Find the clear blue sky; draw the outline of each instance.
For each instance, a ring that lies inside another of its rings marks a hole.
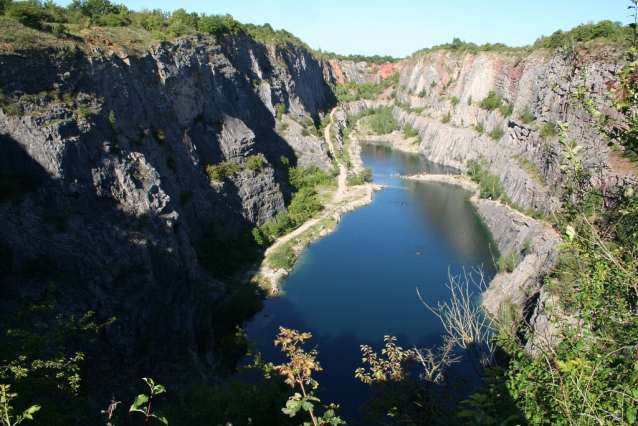
[[[453,41],[453,37],[478,44],[502,42],[514,47],[531,44],[541,35],[549,35],[557,29],[568,30],[582,23],[607,19],[627,24],[632,21],[628,7],[630,0],[493,0],[474,1],[466,0],[322,0],[270,0],[266,1],[246,0],[215,1],[185,0],[178,2],[166,0],[110,0],[114,3],[122,2],[132,10],[161,8],[164,12],[182,8],[190,12],[213,14],[231,14],[239,22],[258,24],[270,23],[274,29],[285,29],[297,36],[313,48],[342,54],[387,55],[404,58],[419,49]],[[71,0],[58,0],[58,4],[66,6]]]

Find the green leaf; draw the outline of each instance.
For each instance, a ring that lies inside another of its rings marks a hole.
[[[473,410],[464,410],[457,414],[457,417],[474,417],[478,415],[479,415],[480,417],[481,413]]]
[[[291,397],[286,403],[286,408],[282,408],[282,412],[283,412],[291,417],[295,416],[297,412],[301,409],[302,402],[298,399],[293,399],[297,396],[301,396],[298,394],[296,394],[295,397]]]
[[[303,400],[301,404],[301,405],[304,410],[309,412],[313,410],[313,408],[314,408],[312,403],[306,400]]]
[[[138,395],[134,401],[134,402],[129,411],[140,411],[144,412],[146,411],[140,409],[144,404],[148,402],[149,398],[148,396],[144,394],[139,394],[141,395]]]
[[[30,407],[24,412],[25,417],[28,415],[30,415],[40,410],[41,408],[42,407],[38,405],[34,405]],[[31,418],[30,416],[29,418]]]
[[[158,420],[162,422],[167,425],[168,425],[168,422],[165,416],[160,415],[156,414],[151,414],[151,417],[155,417]]]
[[[569,241],[573,241],[573,239],[576,234],[576,232],[574,228],[570,225],[569,224],[566,228],[566,233],[569,239]]]
[[[637,412],[636,408],[632,407],[628,407],[626,410],[626,417],[629,424],[633,423],[636,419]]]

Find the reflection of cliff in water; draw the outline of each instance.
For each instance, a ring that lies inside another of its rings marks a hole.
[[[428,222],[434,225],[433,230],[441,235],[440,240],[453,247],[453,251],[463,256],[481,249],[480,245],[487,239],[491,241],[491,234],[480,218],[474,205],[469,201],[470,193],[462,188],[449,184],[438,182],[422,182],[405,179],[405,186],[410,192],[418,206],[419,214]],[[490,246],[494,256],[498,256],[498,250],[495,244],[491,243]],[[462,198],[457,195],[461,192],[465,192],[467,196]],[[462,258],[460,263],[464,263]],[[490,265],[485,265],[490,269]]]
[[[406,174],[424,172],[434,174],[444,174],[457,172],[458,170],[454,168],[430,162],[424,156],[396,150],[392,150],[389,146],[380,145],[362,144],[361,156],[374,156],[375,160],[375,174],[383,174],[382,165],[391,159],[397,161],[401,164],[401,173]]]

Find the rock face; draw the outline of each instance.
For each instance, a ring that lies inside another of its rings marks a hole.
[[[226,295],[226,285],[209,277],[199,264],[194,248],[210,228],[241,232],[268,221],[285,209],[284,197],[290,193],[282,164],[332,167],[324,141],[310,134],[311,126],[323,119],[334,97],[328,84],[339,82],[375,82],[399,69],[400,81],[393,114],[401,124],[411,123],[422,139],[418,150],[432,161],[465,169],[467,159],[486,158],[491,171],[499,175],[511,199],[521,206],[550,211],[557,205],[553,189],[561,180],[555,137],[541,138],[539,128],[548,122],[571,120],[570,136],[579,138],[591,163],[606,162],[609,152],[588,126],[583,112],[570,107],[570,87],[561,76],[574,72],[560,55],[551,58],[539,52],[519,59],[494,53],[458,54],[442,51],[414,57],[399,64],[381,66],[334,60],[320,62],[304,49],[290,45],[285,49],[257,43],[245,36],[225,36],[215,42],[201,37],[164,43],[140,56],[112,53],[98,58],[38,52],[0,56],[0,90],[20,111],[0,111],[0,182],[9,182],[10,191],[0,191],[0,253],[1,316],[15,308],[11,301],[22,293],[39,298],[50,279],[59,287],[59,308],[71,315],[95,310],[101,320],[116,316],[118,321],[104,331],[99,344],[117,367],[151,375],[161,382],[184,382],[211,377],[218,362],[214,331],[216,306]],[[490,227],[502,253],[518,252],[522,259],[511,274],[498,276],[486,298],[487,309],[495,313],[505,300],[523,306],[530,295],[539,292],[539,277],[553,265],[558,237],[551,230],[502,205],[479,203],[479,212]],[[612,59],[591,61],[591,73],[584,77],[588,86],[600,91],[617,66]],[[508,117],[497,109],[490,112],[477,105],[491,91],[498,92],[514,112]],[[205,167],[223,162],[236,162],[243,170],[212,183]],[[356,113],[368,107],[388,104],[377,101],[361,101],[342,106],[345,112]],[[338,148],[348,120],[340,112],[334,132]],[[264,156],[262,170],[243,169],[249,157]],[[630,176],[607,173],[600,181],[630,182]],[[496,142],[486,135],[498,128],[505,134]],[[528,110],[536,118],[527,124],[519,116]]]
[[[601,58],[585,58],[586,65],[570,67],[559,51],[554,57],[540,51],[527,56],[512,56],[491,52],[481,52],[477,54],[438,51],[431,53],[418,55],[400,64],[400,89],[395,99],[400,103],[422,111],[409,111],[395,106],[394,114],[401,124],[408,123],[418,130],[422,140],[418,150],[434,162],[453,166],[464,170],[467,160],[485,158],[492,173],[499,175],[510,198],[520,206],[550,212],[557,207],[556,193],[551,190],[562,182],[560,167],[560,148],[554,135],[548,134],[541,136],[541,127],[559,120],[572,122],[567,138],[577,138],[586,153],[585,157],[590,165],[604,164],[608,161],[610,150],[590,126],[585,112],[572,106],[571,92],[575,84],[581,82],[598,94],[598,101],[604,101],[605,83],[613,78],[613,74],[620,66],[611,54]],[[510,116],[498,109],[490,111],[481,107],[480,102],[487,97],[491,90],[502,97],[504,105],[511,108]],[[632,176],[607,171],[601,181],[614,182],[632,182]],[[495,141],[489,134],[499,128],[503,135]],[[526,124],[521,117],[526,112],[534,118]],[[571,76],[573,84],[564,77]]]
[[[285,210],[284,197],[289,191],[280,159],[285,156],[292,164],[332,167],[323,140],[282,129],[277,107],[299,122],[319,122],[328,106],[330,91],[324,80],[325,69],[309,52],[294,46],[284,50],[254,42],[246,36],[230,36],[215,43],[201,38],[162,44],[142,56],[66,57],[40,52],[0,56],[0,90],[19,107],[21,115],[0,113],[0,165],[3,176],[14,180],[27,175],[30,186],[22,188],[20,195],[0,199],[1,216],[0,244],[12,254],[2,264],[3,307],[10,307],[9,299],[24,292],[26,281],[32,282],[31,293],[36,298],[48,283],[32,277],[33,266],[41,263],[60,288],[60,306],[72,315],[95,310],[101,320],[115,316],[118,321],[106,331],[100,344],[123,369],[136,366],[159,379],[169,376],[172,382],[212,376],[217,362],[213,328],[215,306],[224,293],[224,284],[214,280],[200,267],[193,247],[211,225],[227,231],[242,232],[274,218],[277,213]],[[211,184],[204,167],[229,160],[243,166],[252,154],[266,158],[263,170],[245,170]]]
[[[460,53],[441,50],[414,56],[398,64],[400,79],[393,114],[401,126],[408,124],[418,130],[421,141],[418,151],[431,161],[456,167],[465,172],[467,160],[486,160],[491,173],[498,175],[510,199],[519,206],[551,213],[559,207],[558,192],[563,180],[560,164],[562,149],[547,123],[571,122],[567,138],[576,139],[583,148],[585,165],[599,170],[594,184],[605,190],[636,184],[636,175],[613,170],[610,166],[610,150],[590,125],[586,112],[573,106],[572,93],[577,85],[582,84],[594,93],[594,100],[605,104],[606,85],[620,68],[618,52],[608,51],[580,57],[575,63],[569,61],[565,52],[550,53],[539,51],[530,54],[508,55],[494,52]],[[561,237],[547,226],[499,203],[477,200],[479,213],[490,229],[501,253],[505,255],[512,253],[519,259],[514,271],[499,273],[484,296],[483,303],[488,312],[497,316],[500,310],[510,306],[525,315],[526,320],[551,341],[551,328],[545,307],[553,303],[552,295],[543,287],[542,278],[555,264]],[[344,106],[346,112],[357,113],[366,108],[381,105],[378,101],[360,100]],[[500,96],[504,107],[489,110],[479,105],[492,91]],[[535,350],[533,342],[528,348],[531,353]]]
[[[476,201],[479,214],[490,230],[501,254],[506,256],[511,255],[517,259],[515,268],[511,272],[501,271],[492,281],[489,288],[483,295],[483,305],[488,312],[495,316],[499,316],[499,311],[508,305],[516,307],[524,307],[531,295],[537,294],[542,284],[542,278],[555,264],[558,254],[557,248],[561,241],[561,237],[545,222],[532,219],[509,207],[493,201],[483,200]]]

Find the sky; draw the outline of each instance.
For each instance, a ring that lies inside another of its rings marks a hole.
[[[400,58],[407,56],[422,48],[451,42],[454,37],[478,44],[502,42],[510,46],[522,46],[531,44],[542,35],[548,36],[558,29],[566,31],[580,24],[608,19],[626,24],[632,22],[630,0],[485,0],[481,1],[469,0],[300,0],[236,0],[224,1],[182,0],[178,2],[166,0],[110,0],[114,3],[122,3],[133,10],[158,8],[168,12],[183,7],[186,11],[210,14],[229,14],[242,23],[262,24],[269,23],[275,30],[284,29],[294,34],[313,48],[340,54],[389,55]],[[58,4],[65,6],[72,0],[60,0]]]

